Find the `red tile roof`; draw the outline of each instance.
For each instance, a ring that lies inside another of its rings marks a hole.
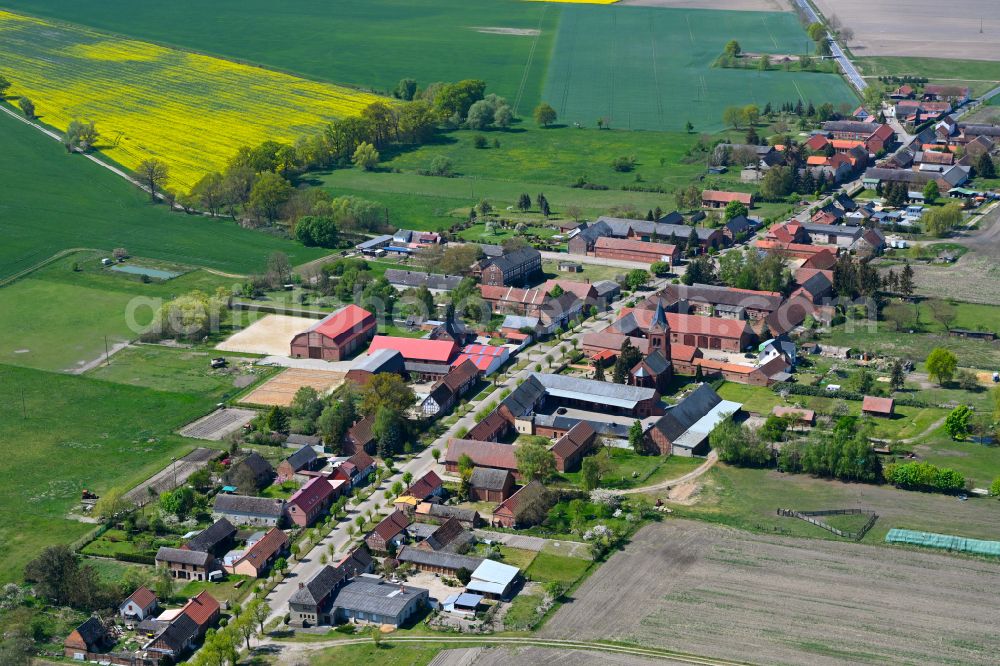
[[[383,519],[372,531],[373,534],[377,534],[385,541],[389,541],[401,532],[406,529],[410,522],[409,518],[402,512],[398,510],[395,510]]]
[[[647,253],[661,255],[673,256],[677,251],[676,246],[670,244],[650,242],[630,239],[624,239],[609,237],[599,237],[594,244],[595,249],[618,250]]]
[[[744,320],[727,319],[674,313],[665,313],[670,330],[682,334],[689,333],[731,338],[738,338],[749,332],[748,323]],[[642,329],[647,331],[656,312],[652,310],[631,310],[626,308],[621,311],[622,318],[631,312]]]
[[[182,612],[187,615],[201,628],[210,622],[212,618],[220,609],[219,602],[206,591],[203,591],[196,596],[188,600],[182,609]]]
[[[752,194],[736,192],[709,190],[702,191],[702,200],[724,203],[735,201],[739,201],[749,206],[752,202]]]
[[[327,500],[333,492],[333,487],[327,480],[321,477],[316,477],[310,480],[293,494],[286,503],[290,506],[295,506],[304,513],[308,513],[314,506]]]
[[[821,166],[829,164],[831,158],[821,155],[815,155],[807,157],[806,164],[813,166]]]
[[[353,464],[359,472],[362,472],[375,464],[375,460],[365,451],[359,451],[346,461]]]
[[[443,482],[438,475],[432,470],[417,480],[406,489],[403,494],[423,500],[441,488]]]
[[[864,396],[862,407],[862,411],[867,412],[872,412],[882,414],[892,414],[894,406],[894,400],[891,398],[887,398],[871,396]]]
[[[139,607],[144,609],[147,608],[156,601],[156,597],[154,593],[144,586],[139,586],[123,603],[123,605],[129,601],[135,602]]]
[[[492,302],[505,302],[518,303],[524,305],[530,305],[541,306],[547,299],[546,293],[540,289],[523,289],[514,287],[485,285],[478,285],[483,299]]]
[[[453,364],[463,364],[467,362],[471,363],[477,371],[487,371],[497,358],[510,353],[505,347],[492,345],[472,344],[463,348]]]
[[[449,372],[439,381],[456,393],[465,383],[470,381],[474,376],[478,375],[479,370],[474,362],[465,362],[465,360],[456,360]]]
[[[549,279],[539,289],[548,295],[557,284],[564,292],[571,293],[581,299],[585,299],[595,296],[595,291],[594,286],[589,283],[567,280]]]
[[[831,142],[835,150],[848,150],[859,146],[864,147],[866,142],[858,140],[834,139]]]
[[[759,369],[754,366],[739,364],[708,358],[700,358],[695,360],[695,365],[711,370],[716,370],[728,372],[736,374],[750,374]]]
[[[506,444],[464,439],[450,439],[444,462],[457,464],[463,454],[469,455],[475,465],[517,471],[517,463],[514,446]]]
[[[828,138],[821,134],[816,134],[804,143],[809,149],[814,151],[823,148],[828,142]]]
[[[823,248],[804,261],[801,268],[805,268],[827,270],[832,269],[836,262],[836,252],[829,248]]]
[[[354,304],[350,304],[328,316],[312,327],[310,330],[321,333],[327,337],[334,339],[348,332],[358,332],[372,324],[376,323],[372,313]]]
[[[552,453],[564,459],[574,454],[582,448],[588,447],[593,441],[596,436],[596,432],[592,426],[585,421],[580,421],[575,425],[553,445],[551,449]]]
[[[272,527],[266,534],[249,549],[243,555],[234,565],[242,562],[247,561],[259,569],[263,568],[266,564],[268,560],[287,545],[289,540],[286,534],[281,530],[276,527]]]
[[[440,340],[418,339],[402,337],[378,335],[374,337],[368,350],[369,354],[379,349],[390,349],[399,351],[406,360],[436,362],[445,363],[450,361],[457,351],[457,344],[450,340]]]
[[[811,422],[815,420],[815,412],[812,410],[801,408],[779,406],[775,406],[772,411],[775,416],[782,417],[791,417],[795,419]]]

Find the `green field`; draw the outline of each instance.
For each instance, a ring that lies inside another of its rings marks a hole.
[[[664,130],[679,130],[690,120],[699,131],[722,129],[721,110],[730,105],[777,103],[802,99],[806,103],[856,104],[857,99],[840,76],[831,74],[795,73],[776,70],[761,72],[711,67],[729,39],[736,39],[745,51],[776,53],[800,53],[808,41],[794,14],[785,12],[756,12],[569,5],[564,8],[544,91],[544,99],[555,107],[562,123],[594,127],[598,118],[607,118],[613,128]]]
[[[72,542],[94,526],[66,518],[67,512],[79,501],[81,489],[89,488],[101,493],[115,486],[132,486],[161,468],[171,457],[192,448],[194,442],[172,434],[172,430],[209,411],[216,400],[211,394],[171,393],[0,364],[0,450],[4,450],[4,463],[0,477],[0,514],[5,517],[0,529],[0,582],[18,579],[24,564],[46,545]]]
[[[201,265],[228,272],[245,273],[262,270],[268,253],[284,250],[295,264],[323,256],[323,251],[239,227],[234,223],[169,212],[165,206],[151,206],[146,195],[116,176],[78,155],[71,156],[56,142],[5,114],[0,114],[0,134],[4,139],[0,157],[0,217],[3,221],[3,241],[0,245],[0,279],[32,266],[65,249],[79,247],[109,250],[125,246],[132,254],[182,263]]]
[[[1000,62],[994,61],[907,57],[880,56],[876,57],[857,57],[854,61],[859,70],[866,76],[896,75],[901,76],[907,75],[927,77],[932,82],[967,85],[972,89],[974,95],[985,93],[1000,83]]]
[[[11,9],[86,25],[137,38],[244,61],[258,63],[311,78],[389,92],[402,77],[413,77],[423,86],[431,82],[476,78],[487,80],[492,91],[516,100],[521,91],[521,112],[529,112],[538,100],[560,6],[514,0],[422,0],[418,3],[401,0],[370,0],[360,3],[305,0],[275,12],[276,4],[262,0],[222,0],[208,4],[194,0],[177,0],[167,3],[136,3],[125,0],[87,0],[70,4],[54,0],[28,1],[14,0],[3,3]],[[540,35],[498,34],[490,28],[542,31]]]

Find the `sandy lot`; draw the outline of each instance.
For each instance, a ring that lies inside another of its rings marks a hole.
[[[298,389],[304,386],[309,386],[317,390],[321,395],[337,388],[343,383],[346,373],[303,369],[289,368],[258,387],[245,397],[242,402],[255,405],[275,405],[285,407],[290,405]]]
[[[294,336],[315,324],[318,320],[309,318],[284,315],[269,314],[217,345],[216,350],[271,355],[288,356],[290,352],[290,341]]]
[[[642,6],[672,8],[753,11],[790,11],[790,6],[788,0],[620,0],[616,5],[623,6]]]
[[[989,0],[955,0],[945,3],[935,0],[910,0],[906,2],[873,2],[869,0],[814,0],[827,19],[835,15],[843,25],[854,30],[854,39],[848,44],[855,56],[904,56],[993,60],[1000,54],[1000,4]],[[983,31],[979,34],[981,18]]]
[[[624,551],[617,553],[576,591],[573,601],[562,606],[541,633],[552,638],[613,639],[762,664],[925,663],[993,664],[1000,646],[995,620],[1000,608],[1000,597],[995,592],[1000,581],[1000,566],[992,562],[887,547],[753,534],[711,524],[670,519],[644,528]]]

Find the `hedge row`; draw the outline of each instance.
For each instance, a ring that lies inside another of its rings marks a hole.
[[[836,398],[854,401],[863,401],[864,394],[854,391],[845,390],[829,391],[824,386],[816,386],[787,382],[779,382],[772,385],[772,390],[776,393],[786,392],[793,395],[815,396]],[[894,401],[896,405],[922,408],[932,406],[921,400],[910,397],[895,397]]]
[[[115,553],[114,559],[126,562],[151,565],[155,565],[155,555],[151,554],[129,553]]]

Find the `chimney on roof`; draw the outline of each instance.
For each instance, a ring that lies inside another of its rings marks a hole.
[[[304,583],[300,582],[298,584],[298,589],[304,589]]]

